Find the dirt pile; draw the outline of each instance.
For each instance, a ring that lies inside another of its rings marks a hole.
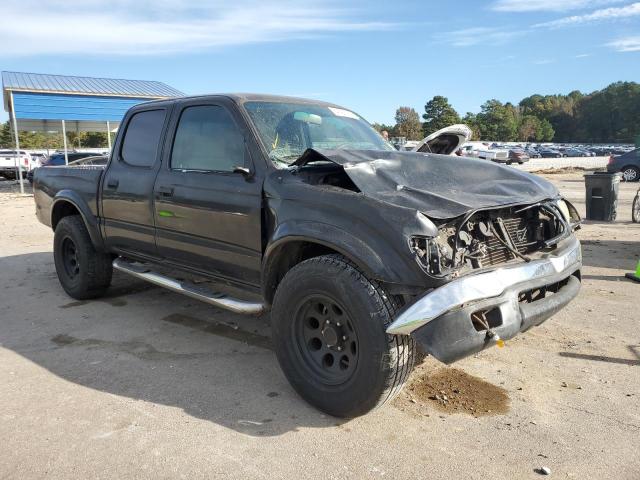
[[[420,415],[428,415],[433,409],[450,414],[455,413],[469,414],[475,417],[490,415],[503,414],[509,410],[509,398],[506,390],[455,368],[441,368],[433,369],[418,367],[400,396],[396,401],[396,406],[404,411]]]

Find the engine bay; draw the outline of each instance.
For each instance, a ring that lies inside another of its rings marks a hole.
[[[479,211],[466,215],[461,219],[441,223],[438,227],[439,235],[434,238],[415,236],[411,238],[411,246],[423,268],[432,275],[443,276],[450,274],[455,276],[470,270],[479,269],[501,264],[519,261],[530,262],[532,254],[552,250],[559,241],[570,233],[571,228],[554,202],[549,201],[541,204]]]

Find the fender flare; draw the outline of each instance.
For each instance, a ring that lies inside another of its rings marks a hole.
[[[104,245],[103,240],[96,217],[90,209],[86,201],[77,193],[71,190],[61,190],[54,196],[51,208],[51,226],[54,231],[57,223],[54,221],[56,212],[56,207],[60,208],[60,204],[69,203],[79,212],[95,248],[100,251],[104,250]]]

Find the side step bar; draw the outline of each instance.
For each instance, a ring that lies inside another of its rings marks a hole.
[[[113,261],[113,268],[117,270],[131,275],[135,277],[170,290],[230,311],[241,314],[252,315],[257,315],[263,312],[265,306],[260,303],[254,303],[241,300],[230,297],[222,293],[214,292],[198,286],[189,282],[182,282],[166,276],[154,272],[148,267],[143,264],[128,262],[122,258],[118,258]]]

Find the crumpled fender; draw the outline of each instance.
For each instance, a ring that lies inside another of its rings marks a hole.
[[[262,279],[263,288],[267,289],[271,288],[273,268],[286,246],[298,242],[309,242],[327,247],[343,255],[354,263],[364,273],[371,278],[388,285],[414,286],[421,289],[425,279],[409,252],[401,252],[397,249],[384,244],[384,239],[377,244],[372,245],[371,238],[361,238],[339,227],[330,224],[299,220],[291,220],[278,225],[272,236],[263,258]]]

